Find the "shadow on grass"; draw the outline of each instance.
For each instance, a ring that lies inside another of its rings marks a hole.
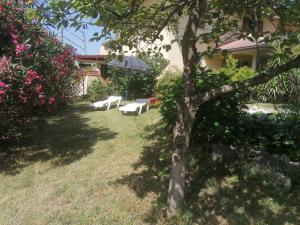
[[[133,165],[135,172],[115,181],[115,185],[125,185],[131,188],[139,198],[143,198],[150,193],[154,193],[158,195],[157,199],[153,204],[152,209],[145,216],[145,222],[151,224],[157,224],[161,220],[165,224],[231,224],[235,225],[278,224],[300,224],[300,193],[299,186],[295,186],[293,190],[289,193],[285,192],[281,188],[276,186],[273,179],[269,173],[256,165],[249,162],[242,162],[231,156],[224,157],[222,161],[214,161],[209,152],[201,151],[196,149],[192,151],[193,157],[187,160],[190,160],[187,178],[186,197],[186,206],[182,216],[173,221],[166,221],[164,212],[166,208],[169,166],[170,146],[170,133],[164,129],[161,122],[147,127],[145,131],[144,139],[146,143],[140,157],[139,161]]]
[[[274,181],[274,178],[268,168],[249,162],[242,162],[229,155],[220,161],[213,161],[210,154],[201,152],[203,153],[197,155],[197,159],[189,170],[193,172],[188,176],[192,178],[187,186],[187,199],[186,204],[189,211],[192,212],[194,222],[198,224],[231,224],[235,225],[266,224],[299,224],[300,220],[300,204],[299,206],[300,194],[299,187],[295,187],[291,192],[287,192]]]
[[[82,116],[87,112],[90,112],[90,108],[79,104],[66,108],[56,115],[49,118],[43,117],[36,118],[30,126],[23,127],[24,137],[19,142],[0,147],[0,172],[12,175],[19,173],[22,169],[32,163],[40,161],[51,161],[53,166],[60,166],[69,164],[84,157],[92,152],[94,143],[100,140],[106,140],[114,138],[118,134],[104,127],[96,128],[90,127],[88,124],[89,119]]]
[[[135,192],[138,197],[143,199],[145,197],[150,193],[154,193],[158,195],[157,201],[153,202],[153,207],[149,214],[145,216],[145,222],[152,224],[156,224],[159,219],[162,215],[160,212],[162,212],[161,207],[166,201],[166,196],[168,185],[168,176],[167,178],[170,163],[169,160],[163,160],[160,156],[165,155],[168,159],[168,152],[170,152],[170,136],[166,134],[166,130],[163,126],[161,122],[159,122],[152,125],[146,126],[143,136],[145,143],[143,150],[141,154],[138,162],[132,165],[135,171],[135,172],[129,175],[123,177],[119,179],[114,182],[115,185],[126,185],[131,188]]]

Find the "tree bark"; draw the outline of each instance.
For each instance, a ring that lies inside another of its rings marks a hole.
[[[175,126],[173,130],[173,149],[171,169],[170,176],[169,188],[168,193],[168,204],[169,206],[168,211],[168,215],[171,216],[175,215],[178,210],[182,208],[184,199],[185,183],[185,175],[186,171],[185,154],[188,146],[185,140],[184,115],[184,113],[179,104],[178,107],[178,118]]]
[[[191,133],[196,113],[196,70],[200,60],[196,47],[197,41],[197,32],[200,21],[199,6],[200,2],[205,3],[207,1],[198,1],[191,9],[188,22],[182,40],[182,52],[184,67],[183,77],[184,83],[184,89],[183,98],[178,100],[177,103],[178,117],[173,130],[173,149],[168,196],[168,217],[173,216],[181,210],[184,204],[185,190],[186,161],[185,157],[190,145]]]

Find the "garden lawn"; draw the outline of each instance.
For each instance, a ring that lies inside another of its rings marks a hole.
[[[105,224],[109,225],[132,224],[142,224],[145,215],[150,208],[152,202],[155,198],[155,194],[149,193],[141,199],[127,186],[117,184],[117,179],[134,172],[132,166],[138,159],[144,144],[141,136],[145,126],[159,119],[157,109],[139,116],[124,116],[115,109],[108,111],[93,111],[88,108],[86,103],[80,103],[49,119],[45,118],[39,119],[34,127],[28,130],[28,136],[25,141],[11,148],[20,148],[19,153],[11,155],[1,155],[0,172],[0,225],[38,225],[55,224],[59,225],[66,224]]]
[[[86,101],[68,107],[53,117],[43,117],[36,119],[31,127],[25,128],[26,137],[16,145],[9,147],[11,151],[5,154],[0,152],[0,225],[79,225],[129,225],[152,224],[168,224],[163,217],[163,210],[168,179],[159,179],[161,169],[166,167],[165,161],[159,159],[159,152],[168,148],[167,141],[168,132],[162,129],[159,112],[155,108],[139,116],[124,116],[115,109],[108,111],[93,111],[88,108]],[[243,225],[272,224],[300,224],[300,197],[299,184],[289,193],[282,193],[275,188],[269,185],[267,177],[262,175],[258,176],[256,171],[241,164],[229,163],[214,163],[200,156],[199,163],[199,172],[194,176],[195,180],[188,183],[188,200],[189,210],[176,221],[169,221],[169,224],[191,224],[192,214],[194,224],[239,224]]]

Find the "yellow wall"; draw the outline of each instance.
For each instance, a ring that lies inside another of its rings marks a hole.
[[[154,3],[158,1],[156,0],[144,0],[143,6],[144,5],[145,6],[149,6]]]
[[[267,18],[263,18],[263,32],[270,32],[272,33],[276,31],[278,24],[279,20],[278,22],[278,19],[275,18],[273,21],[271,21]]]
[[[216,69],[222,67],[224,60],[224,58],[220,56],[217,55],[215,56],[214,57],[210,59],[211,58],[205,57],[203,58],[201,64],[202,66],[207,68],[208,69]]]

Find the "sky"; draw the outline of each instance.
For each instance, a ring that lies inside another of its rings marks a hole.
[[[76,49],[78,54],[80,54],[95,55],[100,54],[100,46],[102,46],[103,42],[103,40],[90,42],[90,40],[95,32],[101,32],[101,28],[93,26],[88,26],[87,29],[82,29],[78,31],[74,31],[76,30],[72,28],[69,28],[57,31],[58,30],[53,30],[54,33],[57,33],[58,37],[63,40],[64,43],[70,44]],[[85,53],[84,49],[87,49]],[[86,44],[86,48],[85,47]]]

